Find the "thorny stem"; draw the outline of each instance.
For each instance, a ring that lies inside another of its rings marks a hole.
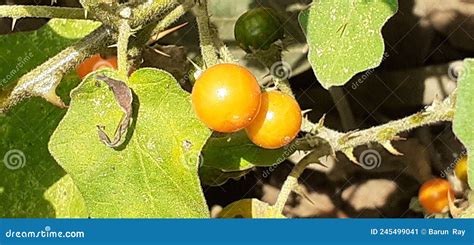
[[[21,77],[17,84],[13,89],[8,98],[4,103],[0,104],[0,113],[3,113],[23,99],[32,96],[40,96],[52,103],[59,106],[65,106],[55,93],[55,89],[61,80],[63,75],[85,59],[93,54],[101,51],[118,40],[117,32],[111,29],[117,27],[120,23],[103,23],[105,24],[74,45],[64,50],[36,68]],[[160,16],[160,13],[177,4],[177,1],[165,0],[156,0],[152,2],[148,1],[136,9],[130,21],[133,25],[130,25],[131,29],[137,28],[141,26],[144,26]],[[106,11],[103,20],[120,20],[124,20],[111,13]],[[81,0],[81,3],[86,6],[103,1]],[[94,12],[94,17],[98,14]],[[95,10],[94,7],[89,9]]]
[[[314,163],[319,163],[319,158],[324,156],[330,154],[330,148],[327,146],[323,146],[307,155],[298,163],[294,167],[285,181],[277,198],[277,200],[273,206],[275,213],[275,218],[278,214],[282,214],[283,210],[291,192],[297,189],[299,184],[298,185],[298,180],[300,176],[308,165]]]
[[[129,24],[132,29],[134,29],[142,27],[146,24],[150,23],[154,20],[160,17],[162,13],[179,5],[178,0],[155,0],[153,1],[147,1],[136,8],[133,9],[132,18]]]
[[[104,24],[112,27],[118,30],[118,26],[120,23],[120,17],[114,13],[117,9],[117,5],[113,2],[109,4],[104,3],[104,1],[92,0],[80,0],[81,4],[87,13],[87,15],[92,15],[93,18],[99,20]]]
[[[168,27],[174,23],[181,17],[189,11],[194,5],[194,0],[187,0],[182,4],[178,6],[173,10],[168,13],[162,20],[152,23],[148,25],[138,33],[133,41],[133,46],[130,51],[131,56],[137,56],[139,53],[139,49],[143,48],[144,45],[146,45],[150,38],[157,35],[163,31]]]
[[[119,31],[117,45],[117,52],[118,68],[118,72],[121,78],[125,81],[127,80],[129,67],[128,64],[128,46],[130,37],[132,34],[131,28],[130,27],[126,21],[122,21],[122,23],[119,27]]]
[[[218,50],[223,62],[228,63],[237,63],[238,61],[234,58],[232,54],[228,48],[222,40],[222,39],[218,37],[218,31],[216,27],[215,26],[211,26],[211,32],[214,45]]]
[[[198,28],[199,32],[201,51],[204,62],[206,67],[210,67],[218,63],[218,58],[214,44],[213,40],[210,26],[210,22],[208,14],[207,4],[207,0],[201,0],[196,6],[195,11]]]
[[[0,17],[4,17],[16,19],[23,18],[52,18],[75,19],[89,19],[86,17],[84,9],[80,8],[61,7],[45,6],[36,6],[14,5],[2,5],[0,8]]]
[[[436,101],[422,111],[407,117],[361,131],[342,133],[329,129],[321,125],[313,124],[307,121],[307,124],[303,131],[316,134],[311,138],[306,138],[297,140],[296,144],[300,150],[304,150],[315,149],[296,165],[284,183],[274,206],[276,212],[281,213],[292,191],[296,190],[298,186],[298,179],[308,164],[316,162],[319,157],[332,154],[337,151],[352,151],[355,147],[373,142],[377,142],[384,145],[392,140],[399,139],[398,134],[419,127],[445,121],[451,121],[454,119],[456,99],[456,91],[443,101]]]
[[[277,198],[277,200],[273,206],[275,211],[275,215],[277,214],[281,214],[283,211],[286,203],[292,191],[296,189],[298,186],[298,180],[299,176],[303,173],[304,169],[311,163],[308,162],[300,161],[300,162],[296,164],[289,175],[285,181]]]
[[[4,113],[9,108],[13,106],[27,96],[40,96],[44,98],[48,101],[58,106],[64,106],[59,98],[55,93],[55,89],[65,74],[70,70],[75,68],[75,65],[91,55],[100,51],[102,47],[105,47],[110,44],[113,37],[109,28],[105,26],[101,26],[77,43],[65,49],[58,54],[48,60],[25,75],[21,77],[11,94],[7,105],[0,105],[0,113]]]
[[[454,119],[456,99],[456,92],[455,92],[442,101],[436,101],[431,105],[427,107],[422,111],[398,120],[392,121],[385,124],[373,127],[368,129],[346,133],[341,133],[324,127],[317,129],[316,137],[326,139],[334,151],[342,151],[373,142],[384,144],[393,140],[399,139],[398,134],[415,128],[445,121],[451,121]],[[318,127],[315,125],[311,125],[313,129]]]

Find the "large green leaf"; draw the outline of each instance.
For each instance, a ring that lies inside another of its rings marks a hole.
[[[40,98],[33,98],[23,102],[5,114],[0,114],[0,217],[7,218],[15,217],[30,218],[79,217],[88,217],[87,211],[81,195],[70,178],[65,172],[55,161],[49,153],[47,148],[49,139],[54,130],[62,118],[66,111],[55,107]],[[79,82],[79,78],[73,75],[65,78],[59,89],[60,94],[65,94]]]
[[[84,20],[76,20],[52,19],[46,25],[35,31],[27,32],[20,32],[8,35],[0,36],[0,108],[7,106],[11,98],[9,98],[12,91],[17,83],[19,78],[34,68],[38,66],[67,47],[84,37],[98,27],[101,23]],[[44,84],[43,93],[55,93],[50,89],[51,84]],[[41,84],[37,84],[37,89],[41,89]],[[19,89],[26,89],[27,85],[25,88],[16,88]],[[31,91],[22,91],[26,93]]]
[[[474,59],[466,59],[464,62],[464,68],[458,81],[458,94],[456,106],[456,112],[454,120],[454,130],[459,139],[463,142],[468,151],[468,180],[471,187],[474,187],[474,157],[472,157],[474,153],[474,125],[472,122],[474,118]]]
[[[204,147],[202,152],[203,156],[203,165],[200,171],[201,178],[205,184],[212,185],[221,185],[231,178],[239,178],[248,172],[252,167],[264,167],[275,166],[282,162],[294,152],[294,148],[290,146],[272,150],[264,149],[257,146],[251,142],[243,131],[235,133],[219,136],[211,137]]]
[[[382,62],[384,51],[384,44],[381,29],[386,21],[397,12],[398,6],[398,0],[315,0],[309,9],[303,11],[300,15],[300,23],[306,35],[309,46],[309,53],[308,58],[317,77],[322,86],[326,88],[343,85],[348,81],[356,74],[368,69],[377,67]]]
[[[275,165],[281,163],[290,155],[294,152],[284,148],[272,150],[264,149],[257,146],[251,142],[243,131],[219,137],[213,137],[208,140],[203,150],[203,165],[205,166],[217,168],[228,172],[232,171],[245,170],[257,166],[261,167]]]
[[[201,188],[198,176],[198,165],[199,153],[211,132],[195,116],[191,106],[190,95],[183,91],[173,77],[164,71],[153,69],[141,69],[132,74],[129,80],[129,85],[136,95],[134,99],[135,114],[124,145],[119,149],[109,148],[99,140],[96,125],[104,125],[107,134],[112,135],[123,115],[110,90],[104,83],[96,80],[94,76],[90,76],[77,88],[71,93],[72,101],[69,110],[52,137],[49,146],[50,151],[59,164],[69,173],[81,192],[92,217],[209,217],[208,209]],[[105,74],[109,76],[115,76],[110,72]]]

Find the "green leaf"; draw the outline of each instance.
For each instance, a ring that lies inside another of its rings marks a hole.
[[[214,137],[210,138],[203,149],[203,166],[211,167],[230,172],[231,171],[246,170],[256,166],[263,167],[276,165],[282,162],[295,151],[285,147],[273,150],[264,149],[257,146],[251,142],[243,131],[235,133],[226,135],[222,137]]]
[[[8,35],[0,36],[0,73],[0,109],[7,106],[11,99],[10,95],[18,81],[18,79],[30,71],[75,42],[84,37],[98,27],[101,23],[84,20],[76,20],[52,19],[45,25],[36,31],[26,32],[20,32]],[[45,86],[44,92],[51,92],[49,87]]]
[[[458,95],[456,105],[456,112],[453,124],[454,132],[468,150],[468,181],[470,186],[474,188],[474,157],[470,157],[474,154],[474,125],[472,121],[474,117],[474,102],[473,98],[474,94],[474,59],[466,59],[464,62],[464,68],[458,79]]]
[[[397,0],[321,0],[319,1],[314,1],[310,8],[302,12],[299,18],[302,28],[306,33],[307,40],[309,47],[309,53],[308,57],[315,74],[322,86],[326,88],[343,85],[359,72],[376,67],[381,63],[384,55],[384,44],[381,30],[386,21],[397,12],[398,6]]]
[[[211,133],[194,115],[189,95],[180,88],[176,80],[168,73],[155,69],[141,69],[132,74],[128,84],[135,94],[133,124],[129,129],[125,142],[120,149],[109,148],[99,140],[96,125],[103,125],[108,135],[112,135],[123,115],[116,102],[114,96],[105,83],[96,80],[93,74],[71,93],[72,100],[69,110],[52,137],[49,146],[50,151],[59,164],[69,173],[83,195],[89,212],[92,217],[187,217],[209,217],[209,212],[203,195],[198,176],[198,163],[200,151]],[[103,73],[110,77],[116,77],[114,73]]]
[[[236,133],[213,137],[209,138],[202,151],[203,159],[202,167],[200,170],[200,176],[204,183],[213,186],[224,184],[230,178],[235,179],[239,178],[249,172],[253,167],[266,167],[278,165],[296,151],[291,145],[278,149],[272,150],[264,149],[257,146],[249,140],[244,131],[241,131]]]
[[[39,98],[32,98],[21,103],[6,114],[0,114],[0,217],[5,218],[19,217],[24,218],[87,217],[87,211],[82,197],[74,184],[65,172],[56,162],[49,153],[47,148],[49,139],[54,130],[62,118],[66,111],[56,107]],[[58,90],[62,94],[67,93],[71,88],[79,83],[79,78],[75,76],[67,76]]]
[[[209,186],[219,186],[224,184],[230,179],[238,180],[239,179],[249,173],[252,169],[243,170],[239,171],[226,172],[219,169],[207,166],[202,166],[199,170],[199,174],[201,178],[202,183]]]

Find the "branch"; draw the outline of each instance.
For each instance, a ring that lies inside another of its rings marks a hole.
[[[0,104],[0,114],[4,112],[22,100],[32,96],[39,96],[58,106],[65,106],[55,93],[55,89],[65,74],[72,69],[86,58],[104,49],[108,46],[115,43],[118,39],[117,34],[109,25],[105,24],[74,45],[65,49],[47,61],[21,77],[17,84],[4,103]],[[158,16],[158,11],[163,11],[173,5],[176,1],[164,0],[156,0],[152,2],[148,1],[136,10],[141,14],[131,22],[138,26],[145,25]],[[145,5],[150,7],[149,12],[147,13],[142,12]],[[89,0],[80,0],[84,2]]]
[[[121,78],[125,81],[127,80],[128,76],[129,67],[128,62],[128,47],[131,34],[132,36],[132,31],[130,27],[126,21],[122,21],[122,23],[119,27],[119,31],[117,45],[117,52],[118,68],[118,72]]]
[[[55,90],[65,74],[86,58],[100,51],[102,47],[107,47],[115,37],[109,33],[111,33],[110,29],[105,26],[101,26],[77,43],[65,49],[50,59],[26,74],[22,76],[13,90],[5,104],[0,105],[0,113],[4,112],[9,108],[13,106],[23,99],[32,96],[41,96],[49,102],[58,106],[64,107],[64,105],[58,96],[56,95]]]
[[[161,21],[157,21],[150,24],[145,27],[139,32],[137,34],[131,45],[133,45],[129,52],[131,56],[138,56],[140,49],[147,44],[151,37],[158,35],[168,27],[189,11],[194,5],[194,0],[186,0],[184,3],[178,6],[173,10],[168,13]]]
[[[100,21],[105,24],[117,29],[120,24],[120,19],[119,15],[115,14],[115,10],[116,12],[119,5],[114,2],[108,4],[103,1],[93,0],[78,0],[88,14],[92,15],[96,19]]]
[[[451,121],[454,119],[456,99],[456,91],[447,98],[442,101],[437,100],[431,105],[427,107],[422,111],[407,117],[387,123],[383,125],[373,127],[365,130],[343,133],[327,128],[323,126],[323,120],[318,124],[313,124],[306,120],[301,131],[309,132],[310,136],[302,139],[298,139],[298,149],[303,150],[314,149],[326,144],[330,145],[333,152],[340,151],[345,152],[352,151],[355,147],[372,143],[377,142],[381,144],[390,151],[390,141],[401,139],[397,134],[419,127],[446,121]]]
[[[51,18],[74,19],[91,19],[86,16],[84,9],[80,8],[61,7],[45,6],[36,6],[14,5],[2,5],[0,8],[0,17],[4,17],[16,19],[23,18]]]
[[[207,0],[203,0],[198,4],[197,4],[195,13],[199,32],[201,51],[204,62],[206,67],[212,66],[218,63],[218,58],[214,44],[210,27],[210,22],[208,14],[207,4]]]
[[[365,130],[347,133],[342,133],[323,127],[323,120],[318,124],[313,124],[306,120],[303,130],[312,133],[317,133],[314,135],[303,139],[299,139],[294,143],[299,150],[306,150],[315,149],[303,158],[300,162],[296,164],[292,171],[285,181],[278,196],[276,203],[273,205],[277,214],[282,212],[291,192],[297,189],[298,185],[298,179],[304,170],[309,164],[316,163],[320,163],[318,158],[332,154],[337,151],[341,151],[347,154],[352,154],[352,150],[357,146],[364,145],[372,142],[376,142],[380,143],[390,151],[390,141],[399,139],[398,134],[415,128],[444,121],[452,121],[454,117],[456,98],[456,93],[454,93],[442,102],[436,101],[423,111],[407,117]]]
[[[155,0],[153,1],[145,1],[145,3],[133,9],[132,15],[132,19],[130,20],[129,24],[132,29],[136,29],[142,27],[147,24],[150,23],[161,16],[166,11],[176,7],[180,4],[177,0]]]
[[[297,189],[298,185],[298,180],[300,176],[303,172],[305,168],[309,165],[313,163],[320,163],[319,158],[330,154],[330,149],[328,145],[321,147],[307,155],[298,163],[294,167],[289,175],[285,181],[277,198],[276,202],[273,206],[275,211],[275,215],[282,214],[283,210],[291,192]]]

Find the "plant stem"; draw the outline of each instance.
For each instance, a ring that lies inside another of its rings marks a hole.
[[[348,131],[354,129],[355,125],[355,120],[349,103],[345,96],[343,87],[331,87],[330,89],[329,87],[329,92],[332,98],[336,108],[340,117],[342,126],[344,131]]]
[[[456,92],[455,92],[442,101],[436,101],[422,111],[398,120],[392,121],[382,125],[359,131],[343,133],[324,127],[319,126],[306,121],[305,126],[302,130],[306,132],[315,133],[314,135],[302,139],[298,139],[299,148],[307,150],[310,148],[316,149],[325,144],[329,144],[334,151],[342,151],[370,143],[377,142],[383,144],[390,141],[399,139],[398,134],[419,127],[445,121],[451,121],[454,119],[456,99]]]
[[[277,200],[273,206],[275,211],[275,214],[281,214],[283,211],[286,203],[292,191],[296,189],[298,186],[298,179],[304,170],[309,164],[310,163],[306,162],[300,161],[299,163],[295,165],[291,172],[285,181],[277,198]]]
[[[319,163],[319,158],[324,156],[330,154],[330,148],[326,146],[327,147],[322,147],[312,152],[303,158],[300,162],[295,165],[289,175],[285,181],[277,198],[277,200],[273,206],[276,215],[278,214],[282,214],[283,210],[291,192],[297,189],[298,185],[298,180],[300,176],[308,165],[314,163]]]
[[[228,48],[222,40],[218,35],[218,31],[216,27],[215,26],[211,26],[210,29],[214,45],[217,49],[224,63],[238,63],[238,60],[236,60]]]
[[[176,0],[156,0],[152,1],[147,1],[136,8],[133,9],[132,18],[129,24],[132,29],[140,28],[158,18],[166,11],[175,7],[179,5],[179,2]]]
[[[295,97],[288,79],[291,75],[291,66],[282,60],[282,48],[274,44],[267,50],[254,50],[252,56],[254,56],[260,63],[268,68],[275,84],[278,89],[283,92],[293,97]]]
[[[122,23],[119,27],[119,31],[117,45],[117,50],[118,68],[118,72],[121,78],[125,81],[127,80],[128,76],[129,67],[128,62],[128,46],[130,37],[132,34],[131,28],[130,27],[126,21],[122,21]]]
[[[207,5],[207,0],[201,0],[201,2],[196,5],[195,11],[197,23],[199,31],[200,43],[202,56],[206,67],[212,66],[218,63],[218,58],[214,44],[211,31],[209,20]]]
[[[4,113],[9,108],[13,106],[23,99],[29,96],[41,96],[49,102],[58,106],[65,106],[55,93],[55,89],[62,79],[65,74],[86,58],[100,51],[103,47],[107,47],[114,38],[110,33],[110,29],[106,26],[101,26],[77,43],[65,49],[28,73],[21,77],[11,93],[8,100],[8,104],[0,105],[0,113]]]
[[[120,23],[120,18],[115,12],[117,9],[118,5],[111,3],[106,5],[103,1],[93,0],[79,0],[80,3],[87,12],[88,15],[92,15],[92,17],[102,22],[103,24],[108,25],[117,30]]]
[[[75,19],[91,19],[86,17],[84,9],[80,8],[61,7],[45,6],[36,6],[14,5],[2,5],[0,8],[0,17],[6,17],[15,19],[24,18],[52,18]]]
[[[194,5],[194,0],[187,0],[182,4],[178,6],[173,10],[171,11],[160,21],[155,22],[148,25],[137,34],[133,42],[134,47],[138,48],[142,48],[149,41],[150,37],[157,35],[163,31],[168,27],[174,23],[191,9]],[[138,53],[136,50],[132,53]]]

